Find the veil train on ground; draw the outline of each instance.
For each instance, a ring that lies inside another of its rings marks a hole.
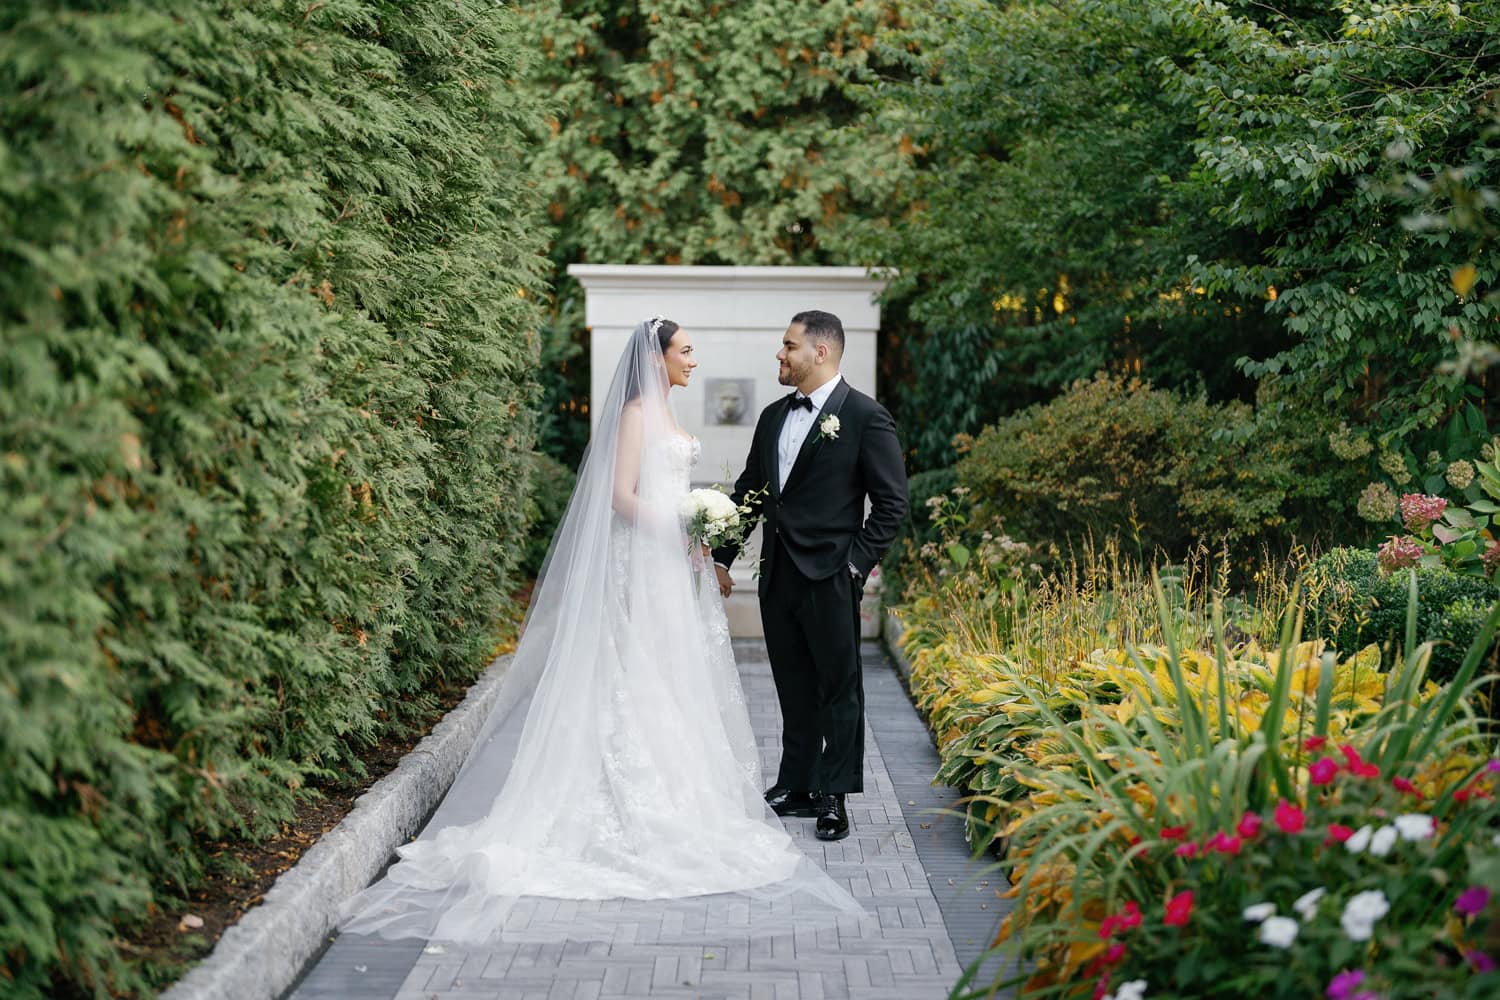
[[[463,943],[613,939],[663,915],[684,941],[729,934],[773,934],[867,915],[852,895],[800,852],[762,799],[762,772],[711,564],[695,566],[678,514],[698,448],[672,417],[657,318],[637,326],[612,379],[573,494],[536,587],[519,644],[503,684],[517,686],[499,701],[527,714],[517,742],[504,710],[493,711],[437,813],[382,878],[343,905],[340,931]],[[616,486],[638,469],[634,492]]]

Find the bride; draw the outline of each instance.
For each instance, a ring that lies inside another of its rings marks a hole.
[[[669,402],[670,388],[686,386],[696,365],[691,337],[673,321],[658,316],[635,327],[616,369],[571,498],[539,581],[519,645],[503,684],[534,688],[514,756],[502,733],[503,711],[493,712],[442,805],[417,840],[398,849],[399,859],[383,878],[344,905],[341,931],[473,943],[504,939],[605,937],[635,914],[621,900],[667,901],[696,918],[683,923],[707,932],[768,924],[783,931],[787,919],[863,912],[851,896],[801,854],[763,801],[759,760],[711,560],[685,536],[679,510],[701,447],[677,422]]]

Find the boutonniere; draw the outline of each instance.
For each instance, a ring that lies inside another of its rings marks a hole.
[[[837,439],[840,428],[840,423],[839,419],[836,415],[830,414],[822,419],[819,425],[819,439]]]

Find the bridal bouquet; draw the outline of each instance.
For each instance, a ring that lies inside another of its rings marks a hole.
[[[691,490],[683,500],[680,511],[688,534],[696,542],[714,548],[733,537],[741,522],[741,509],[735,505],[731,498],[719,490],[708,488]]]

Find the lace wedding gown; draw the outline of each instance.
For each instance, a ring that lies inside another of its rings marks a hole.
[[[442,826],[442,811],[419,840],[398,849],[400,859],[381,880],[346,905],[344,931],[474,942],[524,935],[528,938],[607,936],[623,917],[610,918],[610,904],[568,908],[547,923],[538,919],[538,900],[678,900],[702,915],[711,911],[743,928],[756,922],[785,924],[789,914],[862,913],[854,899],[802,856],[762,799],[758,753],[730,643],[729,631],[711,562],[695,567],[677,515],[701,449],[697,440],[678,433],[659,434],[642,448],[638,523],[610,514],[605,534],[607,573],[593,615],[558,624],[549,652],[555,663],[539,679],[510,773],[500,788],[484,785],[493,764],[467,765],[449,796],[498,794],[478,821]],[[704,903],[724,896],[745,906],[711,908]]]

